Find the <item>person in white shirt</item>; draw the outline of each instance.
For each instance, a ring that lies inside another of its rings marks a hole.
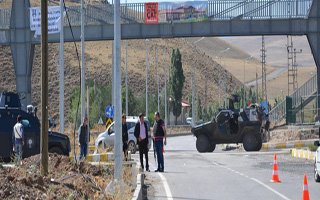
[[[139,146],[140,162],[142,170],[144,170],[143,158],[143,154],[145,154],[146,166],[146,171],[150,172],[149,168],[148,159],[148,130],[146,122],[144,122],[144,114],[142,113],[140,114],[139,115],[139,121],[136,123],[134,131],[134,134],[137,139],[137,142]]]
[[[21,115],[18,115],[17,118],[17,122],[13,128],[14,138],[14,145],[13,143],[15,154],[16,152],[16,162],[17,164],[21,163],[23,151],[24,139],[23,127],[22,122],[21,124],[22,119]]]

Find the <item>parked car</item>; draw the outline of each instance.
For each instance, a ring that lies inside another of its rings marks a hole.
[[[314,145],[318,147],[316,151],[315,161],[314,166],[314,178],[316,182],[320,182],[320,146],[319,141],[315,141],[314,144]]]
[[[102,133],[100,133],[95,142],[95,148],[97,153],[98,146],[99,147],[107,148],[109,147],[113,147],[114,145],[114,138],[115,134],[114,129],[114,122],[112,122],[112,124]],[[135,125],[138,121],[139,118],[135,116],[127,116],[126,120],[128,131],[128,151],[131,151],[132,154],[135,154],[138,149],[137,141],[134,135],[134,131]],[[149,121],[145,118],[145,122],[147,123],[149,136],[148,137],[149,140],[148,147],[150,150],[152,142],[150,130],[150,125]]]
[[[193,118],[189,117],[187,118],[186,119],[186,123],[190,125],[192,125],[192,119]]]

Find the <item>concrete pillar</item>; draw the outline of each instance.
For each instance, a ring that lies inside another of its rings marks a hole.
[[[34,45],[31,44],[32,34],[30,30],[29,21],[29,10],[30,4],[29,0],[12,0],[12,6],[10,26],[11,30],[10,31],[11,49],[15,71],[16,79],[16,89],[21,98],[22,108],[26,111],[26,106],[31,103],[31,76],[32,68],[34,53]]]
[[[309,28],[309,32],[307,35],[308,41],[316,64],[317,70],[317,89],[318,91],[317,93],[319,96],[320,92],[320,0],[313,0],[313,1],[309,15],[309,25],[308,30]],[[317,117],[319,120],[320,112],[320,108],[319,110],[320,102],[320,98],[318,98],[317,103],[318,106]]]

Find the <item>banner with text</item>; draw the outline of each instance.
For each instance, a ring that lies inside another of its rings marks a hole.
[[[188,1],[186,2],[163,2],[159,3],[159,14],[158,12],[159,18],[158,17],[159,23],[176,22],[193,22],[204,21],[208,19],[207,11],[208,9],[208,1]]]
[[[158,24],[158,3],[156,2],[152,2],[150,3],[145,3],[145,11],[144,15],[145,19],[145,24]]]
[[[60,7],[58,6],[49,6],[48,9],[48,33],[50,34],[59,33],[60,31]],[[35,36],[37,36],[41,35],[41,12],[40,7],[31,7],[30,10],[30,27],[31,31],[35,31]]]

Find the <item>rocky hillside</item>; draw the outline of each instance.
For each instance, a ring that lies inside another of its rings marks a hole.
[[[191,70],[194,66],[196,74],[197,93],[203,102],[209,105],[214,101],[218,101],[219,94],[229,93],[233,91],[236,87],[242,84],[228,72],[203,52],[195,47],[184,39],[157,39],[148,41],[140,40],[130,40],[128,43],[128,57],[129,85],[136,95],[141,95],[145,92],[146,52],[146,45],[149,45],[150,81],[150,93],[156,94],[156,69],[158,69],[161,79],[161,87],[163,90],[164,84],[164,74],[170,64],[170,54],[173,48],[179,48],[181,52],[184,72],[186,79],[184,90],[184,100],[188,101],[188,97],[191,92]],[[99,42],[86,42],[86,79],[93,79],[95,77],[98,84],[111,84],[112,45],[111,41],[101,41]],[[79,87],[80,73],[79,64],[75,48],[73,43],[65,43],[65,99],[66,115],[69,114],[70,95],[75,87]],[[59,57],[58,48],[58,44],[49,44],[49,51],[49,115],[58,117],[59,107],[59,71],[58,61]],[[1,73],[0,80],[0,91],[15,91],[15,77],[10,48],[6,46],[0,46],[0,69]],[[36,45],[36,49],[32,74],[32,93],[33,105],[40,106],[40,72],[41,58],[40,45]],[[122,69],[124,69],[125,64],[125,43],[122,41]],[[157,47],[158,51],[158,65],[156,66],[156,61],[155,56]],[[207,103],[205,100],[205,90],[207,87]],[[77,44],[79,53],[80,53],[79,43]],[[124,72],[122,76],[124,81]]]

